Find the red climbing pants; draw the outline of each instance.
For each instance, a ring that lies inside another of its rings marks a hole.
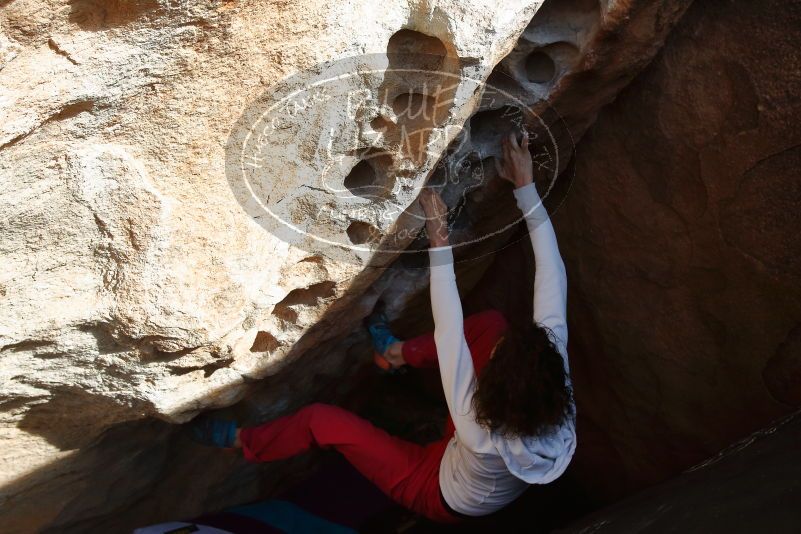
[[[264,462],[289,458],[314,446],[337,449],[361,473],[395,501],[409,509],[437,522],[456,523],[463,519],[447,510],[441,498],[439,487],[439,471],[441,458],[454,432],[453,421],[449,416],[443,438],[426,445],[420,445],[393,436],[353,413],[333,405],[313,403],[292,414],[280,417],[260,426],[242,429],[240,436],[244,457],[250,462]],[[495,345],[507,327],[506,321],[500,311],[488,310],[467,317],[464,323],[465,336],[472,356],[476,373],[480,374]],[[403,346],[403,356],[407,364],[414,367],[439,367],[433,333],[429,333],[406,341]]]

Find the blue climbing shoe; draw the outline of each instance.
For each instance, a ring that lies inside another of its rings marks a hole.
[[[393,335],[389,327],[389,322],[383,310],[376,310],[367,318],[366,323],[367,328],[372,338],[373,346],[375,350],[382,358],[388,347],[394,343],[401,341]]]
[[[225,448],[230,448],[234,446],[237,426],[235,421],[229,420],[218,419],[206,416],[200,416],[190,423],[191,431],[190,435],[193,440],[201,445]]]

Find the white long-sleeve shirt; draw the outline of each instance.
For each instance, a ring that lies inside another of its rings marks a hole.
[[[575,416],[571,417],[560,427],[547,435],[509,439],[488,430],[476,422],[471,400],[477,382],[471,355],[463,332],[463,312],[456,284],[451,247],[437,247],[429,250],[431,299],[435,328],[434,334],[445,397],[456,430],[441,460],[439,480],[444,499],[452,509],[470,516],[480,516],[496,511],[515,499],[531,484],[551,482],[562,474],[571,460],[576,447]],[[534,322],[549,327],[556,337],[555,344],[563,357],[571,388],[567,352],[566,295],[567,287],[565,268],[559,252],[553,226],[534,186],[534,183],[514,190],[518,206],[524,214],[535,256],[534,306],[533,315]]]

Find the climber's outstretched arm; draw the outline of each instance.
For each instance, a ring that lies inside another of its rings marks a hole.
[[[516,186],[513,193],[526,221],[535,257],[535,268],[533,315],[534,322],[547,327],[555,334],[557,347],[562,354],[566,356],[567,334],[566,309],[567,283],[565,267],[559,251],[556,237],[553,226],[533,182],[533,169],[531,156],[528,150],[528,135],[524,130],[520,144],[513,132],[503,139],[503,161],[497,168],[499,175]]]
[[[432,309],[435,324],[434,335],[439,363],[440,373],[447,405],[460,441],[468,448],[477,452],[483,452],[491,445],[489,432],[477,423],[472,408],[472,399],[475,387],[475,371],[472,358],[464,334],[463,312],[456,283],[452,251],[449,244],[446,218],[447,207],[437,193],[427,188],[421,195],[421,203],[426,214],[426,224],[431,246],[429,250],[430,266],[430,285]]]

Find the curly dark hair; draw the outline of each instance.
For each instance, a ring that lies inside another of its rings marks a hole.
[[[509,328],[497,345],[494,354],[484,366],[478,378],[472,401],[478,423],[506,437],[535,436],[561,424],[574,413],[572,389],[569,384],[563,358],[554,344],[552,331],[543,326],[531,323],[521,328]]]

